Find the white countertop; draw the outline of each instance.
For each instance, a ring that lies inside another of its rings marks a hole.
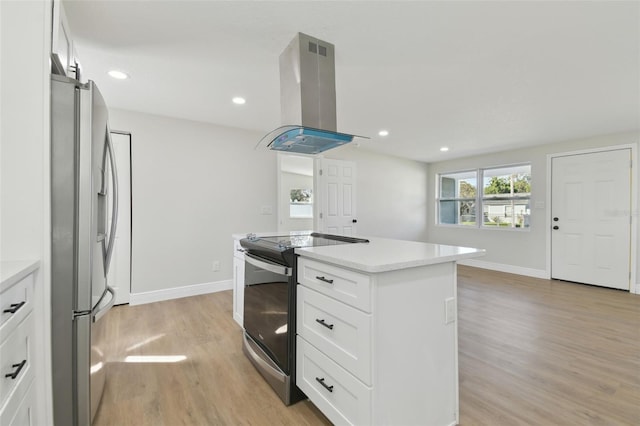
[[[18,261],[0,261],[0,292],[5,290],[39,268],[40,264],[40,260],[22,260]]]
[[[353,269],[371,273],[383,272],[448,262],[485,255],[485,250],[473,248],[409,241],[372,237],[369,243],[346,244],[317,247],[299,248],[295,249],[295,253],[301,256]]]

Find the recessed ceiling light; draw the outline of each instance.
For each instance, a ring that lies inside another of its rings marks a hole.
[[[380,130],[378,133],[378,135],[383,137],[388,135],[390,133],[386,130]]]
[[[240,97],[234,97],[232,100],[234,104],[242,105],[246,103],[246,100],[244,98]]]
[[[130,78],[128,77],[130,76],[126,73],[122,71],[116,70],[110,70],[108,73],[111,77],[117,79],[122,80]]]
[[[445,152],[449,151],[449,148],[445,146],[446,147],[441,147],[440,150],[441,152]]]

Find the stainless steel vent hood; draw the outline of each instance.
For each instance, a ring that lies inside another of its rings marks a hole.
[[[257,146],[291,153],[316,154],[350,142],[358,136],[336,132],[336,113],[335,64],[334,45],[299,32],[280,56],[281,121],[286,124],[263,137]]]

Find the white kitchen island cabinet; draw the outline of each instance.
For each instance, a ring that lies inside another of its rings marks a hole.
[[[374,425],[453,425],[458,423],[458,376],[456,298],[456,260],[483,255],[484,250],[424,243],[372,238],[369,244],[352,244],[298,249],[297,334],[296,382],[314,404],[335,424]]]
[[[40,413],[37,393],[35,372],[38,368],[34,347],[40,347],[39,342],[36,338],[36,332],[34,306],[35,274],[40,265],[40,261],[1,261],[0,266],[0,370],[2,374],[0,378],[0,425],[12,426],[33,425],[40,424]]]

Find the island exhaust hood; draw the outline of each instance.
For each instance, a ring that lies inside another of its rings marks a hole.
[[[297,123],[284,125],[265,135],[259,142],[257,147],[266,147],[272,150],[292,153],[315,154],[349,143],[358,136],[336,132],[336,113],[335,64],[334,45],[299,32],[279,57],[280,67],[281,115],[283,123]]]

